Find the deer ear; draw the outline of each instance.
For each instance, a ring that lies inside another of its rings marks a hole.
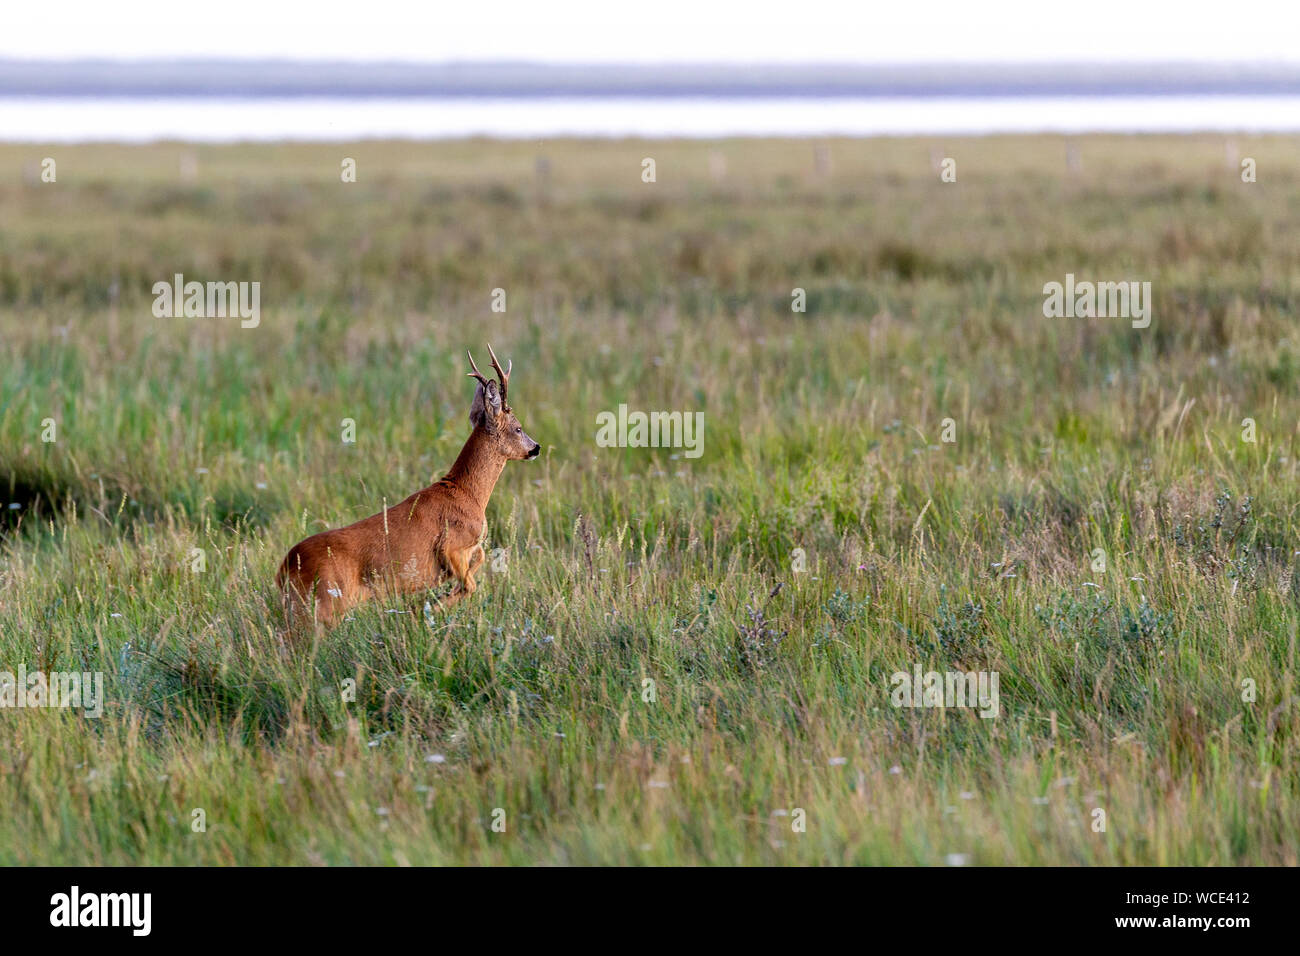
[[[497,382],[489,380],[486,385],[480,383],[477,388],[469,416],[471,426],[476,427],[482,425],[486,427],[492,427],[501,413],[502,404]]]

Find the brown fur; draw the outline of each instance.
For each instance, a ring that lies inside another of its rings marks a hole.
[[[386,510],[348,526],[315,534],[294,545],[282,563],[275,580],[284,593],[286,617],[291,630],[314,619],[320,627],[332,627],[352,606],[377,596],[393,597],[426,591],[452,579],[457,587],[442,602],[448,607],[476,591],[474,575],[485,559],[484,546],[487,503],[507,461],[538,457],[540,446],[525,434],[505,399],[510,372],[502,372],[493,353],[493,366],[501,380],[500,385],[472,371],[479,383],[469,417],[474,429],[448,473],[441,479]]]

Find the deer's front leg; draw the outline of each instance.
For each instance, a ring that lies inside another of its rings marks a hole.
[[[471,557],[470,565],[467,569],[467,577],[473,585],[472,578],[485,561],[486,556],[485,551],[481,544],[477,544],[474,548],[474,553]],[[471,593],[474,588],[474,586],[470,586]]]
[[[439,602],[447,609],[476,591],[477,585],[473,576],[485,559],[485,552],[481,545],[476,544],[464,549],[446,554],[446,563],[449,571],[457,583],[457,587]]]

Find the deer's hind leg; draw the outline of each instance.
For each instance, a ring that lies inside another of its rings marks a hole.
[[[317,624],[330,629],[337,624],[350,609],[374,596],[374,589],[363,580],[359,561],[349,555],[333,553],[330,560],[323,563],[315,582],[315,616]]]
[[[294,576],[283,581],[281,594],[284,617],[284,635],[291,641],[295,641],[311,629],[314,605],[312,590],[310,586],[304,590],[298,580]]]

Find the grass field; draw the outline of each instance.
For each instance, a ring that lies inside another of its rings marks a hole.
[[[87,864],[1297,864],[1300,844],[1300,750],[1295,637],[1299,621],[1300,175],[1295,139],[1204,136],[830,141],[818,161],[810,141],[0,147],[0,670],[103,672],[105,708],[98,720],[77,709],[0,709],[0,862]],[[490,565],[474,598],[445,613],[366,606],[312,645],[286,646],[272,576],[285,551],[304,535],[370,515],[443,474],[469,433],[465,350],[489,342],[514,361],[510,400],[544,455],[508,467],[488,508]],[[703,454],[596,445],[596,415],[621,405],[705,413]],[[236,318],[155,318],[151,286],[179,272],[188,280],[261,282],[261,324],[245,329]],[[1065,278],[1151,281],[1153,320],[1044,318],[1043,285]],[[891,674],[915,669],[999,674],[999,713],[891,705]],[[1258,163],[1258,182],[1243,183],[1233,151]],[[956,159],[957,183],[941,183],[935,160]],[[57,160],[57,182],[40,182],[41,158]],[[357,183],[340,182],[343,157],[357,160]]]

